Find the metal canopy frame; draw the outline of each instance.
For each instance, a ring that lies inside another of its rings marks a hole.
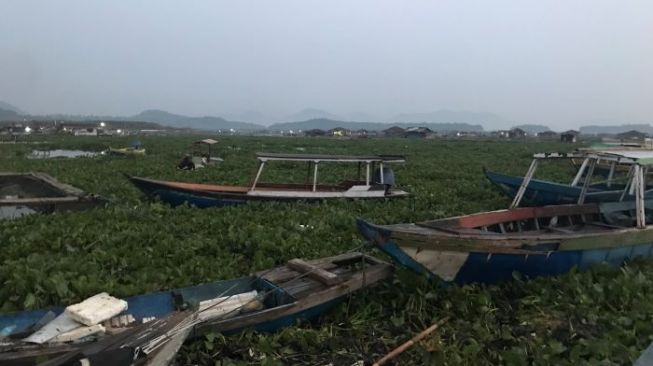
[[[318,167],[321,162],[331,162],[358,163],[358,179],[361,179],[361,166],[365,163],[365,185],[369,186],[371,182],[371,171],[378,163],[380,172],[380,183],[384,185],[384,163],[405,163],[405,157],[400,155],[372,155],[368,156],[338,155],[302,154],[267,153],[257,153],[257,157],[259,164],[255,177],[249,191],[254,191],[258,183],[263,170],[268,161],[296,161],[308,163],[307,182],[311,174],[311,167],[313,168],[312,191],[316,192],[318,184]]]
[[[595,166],[599,161],[604,160],[612,162],[610,168],[608,186],[614,173],[616,164],[631,164],[627,177],[628,180],[620,198],[622,202],[628,192],[635,195],[637,228],[646,228],[645,205],[645,194],[646,180],[648,173],[649,167],[653,165],[653,152],[629,150],[630,151],[603,151],[599,152],[595,151],[588,153],[559,153],[535,154],[530,166],[510,206],[511,209],[518,207],[529,184],[537,168],[539,160],[548,159],[561,159],[584,158],[583,162],[571,185],[576,186],[582,178],[583,174],[587,170],[579,198],[577,204],[583,204],[585,200]]]

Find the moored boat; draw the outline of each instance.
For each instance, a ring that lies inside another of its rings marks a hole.
[[[298,321],[311,319],[332,308],[353,292],[387,278],[392,272],[392,266],[369,256],[359,253],[349,253],[310,261],[291,260],[284,266],[239,279],[218,282],[131,297],[126,299],[128,306],[122,315],[131,315],[134,320],[133,325],[113,335],[102,336],[93,341],[61,344],[51,344],[51,330],[38,332],[38,336],[31,336],[31,344],[20,340],[29,334],[34,334],[36,324],[51,310],[57,317],[63,313],[63,307],[9,314],[0,314],[0,331],[17,341],[0,343],[0,365],[19,364],[45,358],[54,358],[77,353],[87,357],[103,352],[114,351],[119,348],[131,348],[133,352],[131,361],[139,357],[151,359],[159,357],[158,352],[172,346],[173,355],[186,338],[195,338],[208,332],[233,333],[249,327],[261,331],[274,331],[294,324]],[[157,320],[144,324],[139,323],[152,318]]]
[[[117,155],[134,156],[142,156],[146,154],[146,150],[142,148],[131,147],[119,148],[113,148],[109,147],[107,151],[108,151],[109,154]]]
[[[186,203],[202,208],[207,207],[217,207],[237,205],[252,201],[318,201],[332,199],[378,199],[406,197],[408,193],[394,187],[394,172],[384,164],[405,162],[404,157],[387,155],[367,156],[323,155],[259,153],[257,157],[259,165],[251,186],[237,186],[165,181],[139,177],[129,177],[130,181],[148,196],[156,197],[174,206]],[[261,175],[267,164],[275,161],[307,163],[309,173],[305,184],[287,183],[266,183],[260,182]],[[327,163],[358,163],[358,177],[354,180],[343,181],[338,184],[318,184],[318,166]]]
[[[620,158],[626,160],[633,166],[630,184],[635,192],[635,200],[627,201],[515,208],[410,224],[375,225],[362,220],[358,220],[358,227],[365,238],[403,266],[434,279],[457,283],[480,282],[494,282],[511,279],[516,271],[527,277],[561,274],[577,266],[581,271],[602,261],[616,266],[636,257],[650,257],[653,252],[653,215],[646,215],[646,209],[653,209],[653,200],[644,201],[645,169],[653,163],[653,156],[638,154],[621,154]],[[585,191],[579,198],[582,202]]]
[[[0,218],[5,216],[10,218],[24,214],[39,212],[44,213],[64,210],[79,210],[88,209],[105,203],[106,201],[97,195],[89,194],[75,187],[61,182],[47,174],[39,172],[20,173],[2,172],[0,176]]]
[[[577,203],[583,191],[584,202],[608,202],[620,200],[632,200],[634,196],[632,191],[624,192],[625,184],[632,174],[632,163],[620,154],[641,153],[643,151],[625,150],[589,150],[562,154],[557,153],[535,154],[529,169],[524,177],[506,175],[483,169],[487,179],[500,189],[509,198],[516,199],[520,188],[524,182],[528,183],[519,199],[522,204],[536,206]],[[532,178],[533,177],[541,161],[557,161],[561,160],[582,161],[572,182],[567,184]],[[607,167],[607,174],[597,174],[599,167]],[[653,150],[642,154],[653,156]],[[602,176],[601,180],[593,182],[598,176]],[[653,187],[649,185],[646,189],[647,191]]]

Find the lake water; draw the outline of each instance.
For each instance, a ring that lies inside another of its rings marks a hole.
[[[54,149],[56,150],[33,150],[28,157],[30,159],[39,159],[62,158],[66,158],[89,157],[94,157],[99,155],[102,153],[90,151],[76,150]]]
[[[15,219],[27,215],[33,214],[38,212],[30,208],[22,206],[0,206],[0,219]]]

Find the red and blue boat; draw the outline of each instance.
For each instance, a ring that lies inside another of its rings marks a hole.
[[[415,223],[387,225],[377,225],[361,220],[357,221],[359,230],[368,241],[387,254],[396,262],[416,272],[447,283],[494,282],[510,280],[516,272],[528,278],[565,273],[575,267],[583,271],[596,263],[608,263],[616,266],[638,257],[650,257],[653,253],[653,216],[649,213],[653,206],[653,200],[644,200],[646,169],[653,164],[653,152],[605,154],[601,158],[625,162],[633,167],[630,181],[627,185],[633,187],[634,200],[596,203],[582,203],[586,189],[579,197],[580,203],[537,207],[515,207],[508,209]],[[523,194],[523,183],[517,194]]]
[[[406,160],[403,156],[389,155],[359,156],[263,153],[257,153],[259,166],[250,186],[241,186],[165,181],[133,176],[129,178],[132,183],[149,197],[155,197],[173,206],[181,205],[186,203],[200,208],[232,206],[243,204],[249,201],[305,201],[310,202],[334,199],[385,199],[407,197],[409,193],[394,187],[394,171],[386,165],[390,163],[402,163]],[[271,183],[261,182],[261,177],[265,167],[273,162],[299,162],[307,164],[308,170],[306,182],[302,184],[292,183]],[[337,184],[319,184],[318,179],[318,167],[328,163],[353,163],[358,165],[357,176],[354,180],[345,180]]]

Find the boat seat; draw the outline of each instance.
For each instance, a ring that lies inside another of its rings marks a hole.
[[[575,233],[576,232],[572,230],[555,227],[554,227],[548,226],[550,227],[546,227],[546,229],[551,231],[558,232],[562,233],[569,234]]]

